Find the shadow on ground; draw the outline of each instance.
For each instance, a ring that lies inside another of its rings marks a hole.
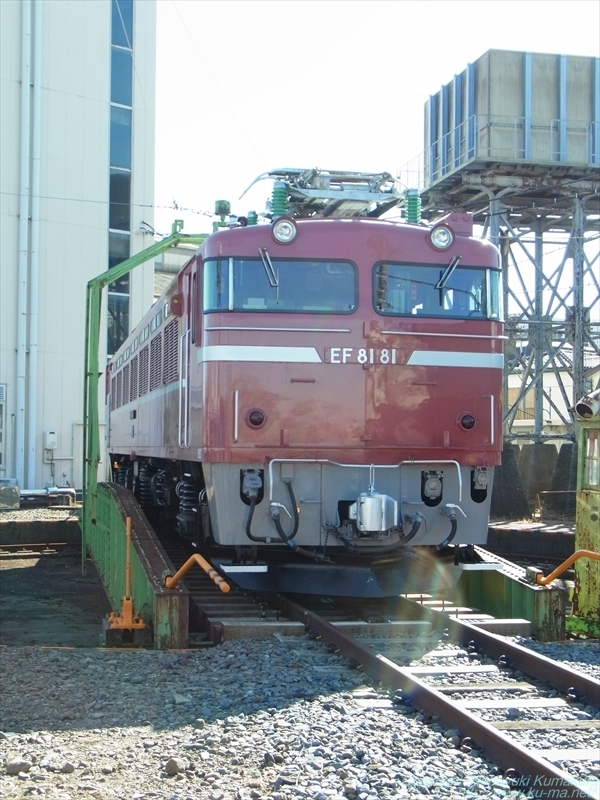
[[[43,646],[96,647],[101,644],[102,620],[111,611],[97,571],[91,562],[86,565],[86,575],[82,575],[81,554],[76,547],[41,554],[32,552],[3,553],[0,562],[0,645],[19,646],[39,645]]]

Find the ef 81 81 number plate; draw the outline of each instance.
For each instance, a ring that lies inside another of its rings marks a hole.
[[[340,364],[356,364],[393,365],[401,362],[397,349],[385,348],[363,348],[341,347],[330,347],[325,349],[325,363]]]

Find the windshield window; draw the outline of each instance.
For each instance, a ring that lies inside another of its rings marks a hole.
[[[462,267],[453,264],[435,265],[423,265],[380,263],[374,267],[374,304],[377,311],[384,315],[414,315],[424,317],[479,318],[501,319],[500,271]]]
[[[204,311],[286,312],[303,313],[327,313],[346,314],[354,312],[357,305],[356,268],[350,262],[332,261],[307,261],[271,259],[267,252],[263,251],[262,257],[255,259],[241,259],[237,258],[208,260],[204,263]]]

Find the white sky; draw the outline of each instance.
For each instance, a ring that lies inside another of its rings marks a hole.
[[[272,187],[265,181],[240,201],[241,192],[261,173],[280,166],[397,173],[397,169],[422,151],[424,106],[427,98],[490,49],[498,49],[593,56],[600,55],[600,2],[594,0],[253,0],[158,0],[155,229],[169,234],[173,218],[182,218],[188,233],[210,231],[210,219],[201,212],[213,212],[216,199],[230,199],[233,213],[244,214],[251,209],[261,212]],[[168,208],[175,200],[180,210]]]

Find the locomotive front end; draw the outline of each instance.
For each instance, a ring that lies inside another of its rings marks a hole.
[[[493,469],[499,462],[501,438],[502,341],[498,257],[494,247],[470,238],[470,221],[462,216],[441,226],[443,250],[431,245],[432,235],[427,229],[368,220],[285,220],[286,243],[268,242],[262,229],[242,232],[249,255],[240,255],[236,231],[213,243],[221,256],[204,253],[206,344],[200,356],[207,388],[204,424],[207,435],[203,466],[213,531],[218,544],[248,551],[248,563],[266,558],[265,551],[279,549],[316,562],[362,560],[402,555],[408,543],[438,547],[486,542]],[[242,576],[244,566],[223,560],[222,567]]]

